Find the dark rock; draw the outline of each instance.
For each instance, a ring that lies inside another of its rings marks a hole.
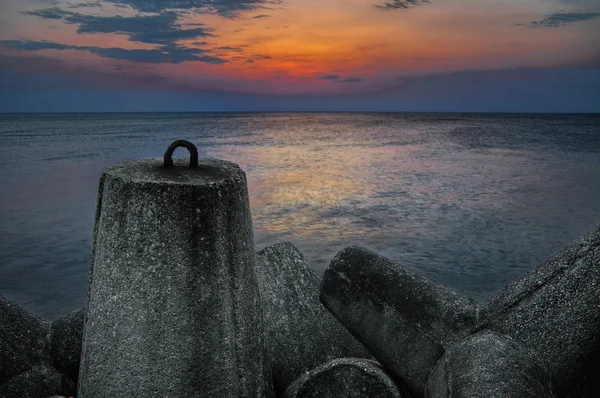
[[[534,270],[481,304],[481,310],[485,320],[478,325],[477,330],[490,329],[512,337],[523,345],[534,350],[557,380],[560,394],[565,395],[577,389],[594,389],[594,387],[581,386],[582,378],[586,377],[597,386],[600,366],[600,226],[593,230],[540,265]]]
[[[301,252],[291,243],[285,242],[270,246],[257,253],[257,277],[263,305],[267,345],[271,360],[275,392],[279,396],[284,392],[288,385],[304,372],[312,369],[335,358],[349,357],[358,358],[372,358],[368,352],[335,318],[319,301],[319,291],[320,279],[310,264],[306,262]]]
[[[587,362],[593,365],[586,368],[586,373],[577,378],[577,384],[570,390],[566,396],[568,398],[595,398],[600,397],[600,365],[600,355],[598,355],[594,358],[588,358]]]
[[[365,345],[377,360],[402,384],[415,396],[422,396],[428,375],[444,352],[444,347],[467,335],[468,329],[476,324],[477,307],[471,299],[443,286],[416,275],[387,259],[361,247],[348,247],[336,255],[325,273],[321,287],[321,301],[352,334]]]
[[[50,341],[50,351],[53,366],[59,371],[63,373],[77,384],[80,362],[83,327],[85,312],[83,308],[68,314],[54,321],[51,326]],[[64,393],[74,395],[76,391]]]
[[[64,396],[74,397],[77,396],[77,383],[73,380],[67,376],[63,375],[62,376],[62,380],[61,391],[60,393]]]
[[[49,396],[62,394],[63,386],[63,376],[54,369],[41,365],[33,368],[13,378],[6,383],[0,386],[0,398],[45,398]]]
[[[401,398],[400,392],[392,380],[376,362],[364,359],[344,358],[338,358],[305,373],[292,383],[285,392],[284,398],[370,398],[374,397],[383,398]]]
[[[48,343],[48,336],[50,328],[50,324],[0,295],[0,385],[15,377],[48,360],[49,356]]]
[[[427,384],[425,397],[430,398],[470,398],[475,397],[498,398],[551,398],[555,397],[549,372],[530,350],[520,345],[511,338],[489,331],[485,331],[469,337],[449,348],[431,373]]]
[[[265,347],[261,305],[255,271],[255,255],[245,173],[235,164],[215,159],[201,159],[198,168],[188,168],[188,160],[178,159],[171,168],[163,168],[163,159],[144,159],[120,163],[105,170],[101,178],[94,230],[78,392],[79,398],[118,396],[170,396],[267,397],[273,394],[270,368]]]

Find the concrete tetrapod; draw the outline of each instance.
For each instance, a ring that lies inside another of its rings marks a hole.
[[[245,173],[236,164],[216,159],[198,159],[194,146],[187,142],[175,142],[162,159],[146,159],[122,162],[105,170],[101,177],[93,238],[79,380],[78,398],[119,396],[220,397],[269,397],[273,395],[270,369],[264,342],[263,318],[255,272],[255,255]],[[172,150],[179,144],[186,146],[192,154],[191,161],[177,160],[170,166]]]
[[[50,323],[30,313],[20,306],[0,295],[0,387],[10,379],[23,373],[49,360],[49,351],[47,343],[47,337],[50,332]]]
[[[544,387],[544,380],[553,380],[557,396],[580,397],[597,396],[600,391],[598,380],[600,361],[600,226],[591,231],[485,302],[473,307],[466,298],[447,290],[435,288],[436,284],[416,277],[391,262],[364,249],[349,247],[336,256],[326,272],[321,289],[321,299],[336,316],[398,380],[407,385],[415,396],[422,396],[421,379],[431,372],[431,362],[449,347],[462,356],[465,361],[480,361],[488,354],[469,347],[480,344],[472,337],[454,346],[469,334],[485,331],[494,331],[504,336],[484,334],[497,342],[505,338],[512,338],[521,349],[511,348],[501,353],[504,359],[478,376],[499,381],[508,374],[506,363],[514,363],[512,367],[533,370],[528,374],[514,374],[513,393],[518,383],[542,383],[532,389],[542,396],[552,396],[553,391]],[[537,377],[541,373],[519,358],[526,352],[535,356],[549,376]],[[451,396],[478,396],[470,387],[463,390],[464,394]],[[438,378],[441,371],[438,365],[431,380]],[[463,370],[455,368],[456,374],[464,374]]]
[[[304,372],[312,369],[335,358],[347,357],[360,358],[372,358],[367,350],[337,320],[319,301],[320,278],[310,264],[306,262],[301,252],[292,243],[284,242],[267,247],[257,253],[257,277],[263,304],[267,346],[271,362],[275,392],[279,396],[284,392],[288,385]]]
[[[428,380],[425,397],[430,398],[550,398],[555,398],[551,377],[546,367],[537,358],[535,353],[519,344],[514,340],[506,336],[490,331],[484,331],[468,337],[458,343],[449,347],[432,372]]]
[[[541,264],[535,269],[493,296],[487,301],[481,304],[482,321],[475,330],[490,329],[514,338],[524,346],[534,350],[556,379],[560,396],[573,392],[584,376],[597,386],[600,366],[600,225]]]
[[[81,353],[81,345],[84,317],[85,313],[83,309],[79,309],[68,314],[52,322],[50,336],[50,352],[52,360],[52,365],[59,371],[69,377],[73,381],[75,386],[77,385]],[[63,391],[64,394],[75,395],[76,391]]]
[[[13,378],[0,387],[0,398],[19,398],[23,397],[38,398],[44,398],[49,396],[63,393],[63,391],[74,390],[74,382],[60,374],[58,371],[51,367],[41,365],[33,368]]]
[[[401,398],[400,392],[394,383],[377,362],[364,359],[348,358],[339,358],[331,361],[303,374],[287,388],[283,398],[370,398],[374,397],[381,398]]]
[[[477,322],[477,307],[473,300],[446,287],[416,275],[385,258],[363,248],[351,246],[337,254],[324,274],[320,298],[323,303],[356,338],[364,344],[385,369],[416,397],[422,397],[428,376],[448,345],[463,338]]]
[[[67,315],[50,323],[29,312],[22,307],[0,295],[0,398],[27,397],[44,397],[50,394],[58,393],[75,395],[81,343],[82,315],[80,310]]]

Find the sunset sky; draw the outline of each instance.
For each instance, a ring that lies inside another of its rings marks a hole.
[[[318,111],[458,111],[527,112],[600,112],[600,0],[162,0],[65,1],[61,0],[0,0],[0,112],[179,111],[263,111],[297,110]]]

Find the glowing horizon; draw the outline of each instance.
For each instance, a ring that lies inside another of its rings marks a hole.
[[[167,92],[172,95],[215,94],[283,97],[289,100],[300,97],[348,99],[356,103],[376,95],[397,97],[409,103],[410,98],[424,96],[435,86],[446,95],[454,87],[469,88],[470,102],[478,101],[472,92],[485,81],[498,92],[498,75],[510,87],[525,87],[530,83],[539,91],[542,84],[556,85],[557,103],[566,101],[565,95],[575,95],[579,103],[594,102],[587,108],[598,110],[600,98],[574,87],[579,84],[600,86],[600,0],[525,0],[521,1],[483,0],[331,0],[326,2],[313,0],[165,0],[117,0],[95,1],[32,0],[28,1],[4,0],[0,10],[0,83],[5,90],[19,92],[19,99],[28,90],[40,90],[44,96],[54,89],[59,97],[67,90],[122,90]],[[4,95],[0,104],[12,109]],[[541,70],[542,82],[531,69]]]

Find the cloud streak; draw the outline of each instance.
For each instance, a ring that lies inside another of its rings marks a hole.
[[[6,46],[27,51],[36,51],[46,49],[87,51],[105,58],[124,60],[147,63],[169,63],[176,64],[189,61],[195,61],[216,64],[221,64],[227,61],[213,55],[209,55],[207,50],[186,47],[177,43],[183,40],[195,40],[199,38],[216,37],[212,29],[199,24],[193,24],[194,28],[186,29],[178,22],[180,14],[173,11],[165,11],[155,15],[137,15],[132,17],[114,16],[107,17],[90,15],[64,10],[57,7],[38,10],[24,12],[24,14],[51,20],[60,20],[67,24],[78,25],[77,34],[120,34],[125,35],[133,42],[158,45],[157,49],[128,49],[115,47],[105,48],[94,46],[75,46],[43,41],[6,41],[2,43]]]
[[[374,5],[376,8],[388,10],[406,9],[425,4],[431,2],[427,0],[393,0],[390,2],[388,1],[383,4],[376,4]]]
[[[224,64],[226,60],[206,54],[205,50],[175,46],[165,46],[158,49],[126,49],[115,47],[108,48],[93,46],[76,46],[44,41],[28,41],[7,40],[0,41],[0,45],[12,49],[27,51],[54,50],[66,50],[87,51],[105,58],[145,63],[165,63],[176,64],[189,61],[195,61],[213,64]]]
[[[328,74],[330,75],[325,75],[317,77],[321,80],[331,81],[337,83],[353,83],[360,82],[363,80],[362,78],[353,76],[349,77],[343,78],[339,75],[335,74]]]
[[[202,38],[215,36],[210,28],[206,28],[202,25],[192,29],[185,29],[177,22],[179,15],[175,12],[166,12],[156,15],[141,15],[130,17],[115,16],[111,17],[102,17],[82,14],[63,10],[55,7],[34,11],[30,11],[23,13],[46,19],[61,20],[66,23],[78,25],[77,34],[83,34],[110,33],[127,35],[131,41],[135,41],[150,44],[172,45],[180,40]]]
[[[126,5],[140,12],[153,13],[159,13],[170,10],[199,11],[214,13],[226,18],[236,18],[240,13],[267,8],[267,5],[272,5],[281,4],[281,1],[275,0],[108,0],[112,3],[119,5]]]
[[[600,17],[600,13],[554,13],[556,14],[551,14],[538,21],[531,22],[530,26],[532,27],[555,28],[564,26],[568,24],[577,22],[582,21],[591,20]]]
[[[348,77],[342,80],[339,80],[340,83],[352,83],[361,82],[363,79],[359,77]]]
[[[98,1],[93,2],[81,3],[71,4],[70,3],[69,8],[75,9],[80,8],[98,8],[102,7],[100,0],[96,0]]]

